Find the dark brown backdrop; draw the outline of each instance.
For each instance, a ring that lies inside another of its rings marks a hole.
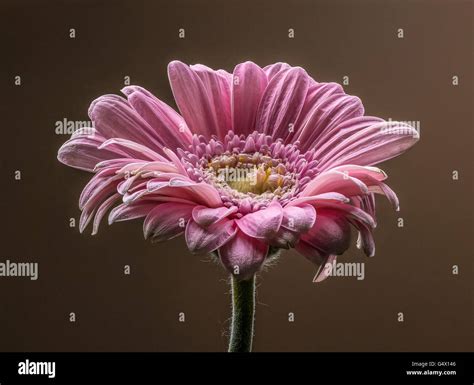
[[[382,165],[401,200],[401,213],[394,213],[386,201],[378,199],[377,257],[368,260],[354,246],[340,261],[366,262],[366,279],[332,278],[319,285],[311,283],[316,269],[299,255],[286,252],[278,264],[259,276],[255,351],[464,351],[472,349],[472,130],[472,2],[466,1],[186,1],[1,1],[2,92],[1,191],[2,235],[0,261],[39,261],[40,280],[0,278],[0,351],[225,351],[230,308],[226,275],[221,267],[189,254],[181,238],[158,246],[142,241],[141,222],[103,225],[98,236],[80,235],[77,228],[69,228],[69,218],[80,216],[76,201],[90,175],[63,166],[56,161],[56,150],[68,137],[54,134],[56,120],[85,120],[89,103],[100,94],[119,92],[125,75],[174,106],[166,74],[167,63],[174,59],[230,70],[238,63],[250,59],[263,66],[279,60],[302,66],[318,80],[342,82],[343,75],[351,77],[346,91],[362,98],[368,114],[394,119],[421,121],[421,141],[407,154]],[[132,276],[123,276],[123,265],[131,264]],[[22,181],[14,181],[14,170],[22,171]],[[178,28],[185,28],[186,39],[178,39]],[[69,312],[76,312],[77,323],[69,323]],[[178,323],[178,312],[185,312],[186,323]],[[69,28],[76,28],[77,38],[69,39]],[[22,86],[13,85],[16,74],[22,77]],[[288,39],[288,28],[295,28],[295,39]],[[459,170],[459,181],[452,181],[452,170]],[[295,323],[288,323],[288,312],[295,312]],[[397,217],[404,218],[405,227],[397,228]],[[397,28],[404,28],[404,39],[397,38]],[[459,265],[459,276],[452,275],[452,265]],[[397,312],[404,312],[404,323],[397,322]],[[459,76],[460,85],[452,86],[454,75]]]

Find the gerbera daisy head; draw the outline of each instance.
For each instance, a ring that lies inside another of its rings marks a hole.
[[[330,263],[350,246],[351,225],[359,231],[358,245],[369,257],[375,253],[372,231],[375,226],[375,194],[384,194],[398,209],[398,198],[384,182],[388,175],[373,165],[401,154],[419,139],[419,133],[409,125],[364,115],[364,108],[359,98],[345,94],[339,83],[317,83],[301,68],[279,63],[262,68],[252,62],[238,63],[232,74],[222,70],[213,70],[200,64],[189,66],[175,60],[168,65],[168,75],[179,113],[146,90],[137,86],[125,87],[122,91],[127,98],[107,94],[92,102],[89,113],[95,127],[77,130],[59,150],[58,159],[66,165],[95,173],[80,195],[80,232],[91,222],[95,234],[102,219],[108,213],[108,223],[144,217],[144,236],[155,241],[164,241],[183,234],[191,253],[215,253],[230,273],[241,279],[251,278],[275,250],[292,248],[320,266]],[[319,269],[318,281],[325,278],[325,269]]]

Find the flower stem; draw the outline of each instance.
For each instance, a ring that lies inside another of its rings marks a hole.
[[[254,328],[255,296],[255,276],[254,276],[248,280],[239,280],[232,276],[232,313],[231,334],[228,352],[250,352],[252,349],[252,343]]]

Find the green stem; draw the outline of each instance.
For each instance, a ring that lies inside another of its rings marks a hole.
[[[252,343],[254,328],[255,296],[255,276],[248,280],[244,280],[240,281],[233,276],[232,277],[232,313],[231,334],[228,352],[250,352],[252,349]]]

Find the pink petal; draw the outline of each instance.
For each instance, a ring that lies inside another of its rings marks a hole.
[[[399,211],[400,207],[399,206],[399,200],[395,192],[386,184],[382,182],[374,181],[374,182],[370,188],[369,186],[369,190],[372,192],[380,194],[385,195],[396,211]]]
[[[358,179],[368,186],[369,193],[378,193],[386,196],[396,211],[399,211],[399,201],[397,196],[393,190],[391,190],[389,186],[382,182],[388,177],[382,170],[375,167],[368,167],[352,165],[346,165],[332,168],[331,171],[338,171],[343,172],[350,176]]]
[[[135,163],[139,163],[142,165],[148,163],[148,162],[141,160],[129,158],[116,158],[118,159],[113,159],[101,161],[102,162],[97,163],[93,171],[98,172],[108,168],[114,168],[120,170],[117,172],[121,173],[120,168]]]
[[[297,252],[313,263],[317,265],[322,265],[327,257],[323,251],[317,248],[301,239],[300,239],[294,247]]]
[[[143,184],[142,178],[140,174],[138,173],[134,175],[125,176],[123,180],[118,184],[117,189],[118,193],[122,195],[137,188],[140,184]]]
[[[193,205],[178,203],[162,203],[149,212],[143,224],[143,228],[145,239],[152,237],[154,241],[162,241],[171,239],[183,233],[186,227],[186,223],[190,220],[193,207]]]
[[[281,226],[278,232],[269,242],[272,246],[282,249],[287,249],[294,248],[300,239],[301,233],[291,230]]]
[[[327,255],[323,252],[317,248],[301,240],[297,245],[295,249],[301,254],[309,260],[319,266],[319,267],[314,278],[313,277],[313,282],[318,283],[324,281],[329,275],[330,270],[336,261],[337,257],[336,255]]]
[[[108,221],[109,225],[115,222],[137,219],[148,215],[151,210],[157,206],[157,202],[150,202],[146,201],[142,202],[138,202],[135,204],[126,205],[122,203],[111,210],[108,217]]]
[[[209,253],[219,248],[235,236],[237,229],[234,225],[234,221],[232,220],[225,219],[206,228],[199,225],[191,219],[186,228],[185,236],[188,248],[193,253]]]
[[[306,203],[311,204],[325,201],[335,203],[349,203],[350,199],[343,195],[339,193],[333,192],[325,193],[311,196],[299,197],[289,202],[285,207],[299,206]]]
[[[351,197],[351,204],[356,207],[359,208],[364,211],[374,219],[374,223],[376,222],[375,213],[375,200],[374,193],[370,193],[364,196],[357,196]]]
[[[98,208],[93,221],[93,226],[92,235],[93,235],[97,234],[100,223],[102,219],[110,208],[115,204],[120,197],[120,194],[115,194],[111,196],[101,204]]]
[[[369,257],[373,257],[375,254],[375,243],[372,232],[372,229],[363,223],[354,220],[350,222],[359,230],[359,233],[357,243],[357,247],[363,250],[365,254]]]
[[[199,183],[183,180],[183,179],[174,178],[169,182],[169,186],[175,188],[180,189],[186,192],[192,197],[194,198],[196,202],[209,207],[218,207],[222,205],[222,201],[219,194],[216,189],[212,186],[208,184],[203,182]]]
[[[168,161],[156,161],[150,162],[135,162],[126,164],[117,172],[123,174],[134,172],[143,171],[156,171],[161,175],[167,173],[172,173],[178,175],[179,170],[177,168],[172,162]]]
[[[158,160],[162,161],[165,159],[160,155],[146,146],[126,139],[118,138],[111,138],[102,143],[98,148],[101,150],[105,148],[111,147],[115,147],[119,148],[126,153],[131,157],[147,160]]]
[[[246,280],[252,277],[259,269],[267,256],[268,250],[268,246],[267,244],[256,239],[248,236],[239,230],[234,238],[229,241],[219,248],[219,256],[223,264],[230,273],[242,280]]]
[[[195,222],[202,227],[206,228],[220,221],[225,218],[234,213],[238,210],[237,207],[233,206],[229,208],[226,207],[210,208],[203,206],[196,206],[193,210],[192,215]]]
[[[340,216],[346,217],[349,219],[354,219],[360,221],[373,228],[375,227],[375,220],[367,213],[361,209],[357,207],[348,204],[340,203],[335,203],[329,200],[317,200],[310,203],[316,208],[319,217],[320,209],[331,209],[339,213]]]
[[[178,157],[174,152],[167,148],[163,148],[163,150],[164,152],[175,166],[179,173],[183,175],[188,176],[188,175],[183,165]]]
[[[142,194],[156,194],[187,199],[193,202],[197,205],[201,205],[209,207],[218,207],[222,206],[222,201],[218,193],[214,187],[204,182],[198,183],[185,179],[173,178],[169,181],[158,178],[156,179],[152,179],[147,182],[147,190]],[[141,197],[139,193],[138,196],[131,196],[126,199],[129,202]]]
[[[281,226],[289,230],[294,231],[300,234],[308,231],[314,224],[316,220],[316,211],[313,206],[307,204],[303,204],[300,206],[295,206],[285,207],[283,210],[283,217]]]
[[[211,96],[207,88],[209,84],[205,85],[198,73],[179,61],[172,61],[168,66],[168,75],[175,100],[182,115],[193,133],[202,134],[207,137],[211,137],[212,134],[217,135],[223,128],[219,126],[220,119],[217,109],[222,105],[213,105],[210,100]],[[214,78],[213,82],[220,84],[220,80]],[[223,76],[215,73],[214,77]],[[221,91],[220,87],[219,90],[214,90],[218,93]]]
[[[415,144],[419,138],[418,132],[412,127],[403,123],[391,122],[390,130],[395,131],[387,131],[387,123],[381,122],[369,126],[361,130],[357,130],[349,137],[334,147],[321,158],[318,166],[326,169],[345,164],[353,164],[367,166],[376,164],[392,158],[399,155]]]
[[[285,71],[290,69],[291,67],[289,64],[281,62],[277,62],[279,63],[272,64],[265,67],[263,69],[268,79],[269,80],[270,80],[277,74],[281,71]]]
[[[342,172],[350,176],[358,179],[367,185],[371,184],[372,178],[378,181],[382,181],[387,178],[387,174],[382,170],[376,167],[365,166],[353,165],[343,165],[330,169],[332,170]]]
[[[131,106],[128,101],[121,97],[116,95],[104,95],[93,101],[89,109],[89,115],[97,131],[106,139],[115,138],[119,138],[131,141],[146,146],[151,149],[159,152],[162,146],[158,134]]]
[[[317,85],[313,86],[309,95],[312,105],[311,109],[304,111],[305,115],[301,117],[297,125],[302,125],[298,130],[297,138],[302,144],[302,149],[306,150],[312,147],[317,147],[316,143],[321,143],[320,138],[325,136],[334,130],[337,131],[339,126],[344,122],[352,118],[358,117],[364,115],[364,109],[361,100],[357,97],[345,94],[339,84],[333,83],[320,83]],[[307,100],[305,106],[309,104]]]
[[[310,82],[309,77],[303,69],[298,67],[294,67],[287,71],[282,71],[276,74],[270,81],[262,97],[256,119],[256,128],[259,132],[268,133],[275,139],[280,138],[284,139],[293,134],[292,131],[303,106],[304,102]]]
[[[116,169],[105,169],[94,175],[83,189],[79,198],[79,208],[82,209],[90,201],[95,199],[95,197],[100,195],[103,190],[111,191],[115,191],[118,184],[123,177],[115,173]]]
[[[171,196],[159,196],[151,195],[146,198],[146,201],[161,202],[168,202],[166,203],[174,202],[179,203],[190,204],[194,206],[196,205],[196,203],[188,200]]]
[[[310,85],[306,96],[304,105],[302,110],[298,118],[297,125],[301,131],[302,130],[308,127],[308,122],[312,119],[314,114],[316,111],[316,107],[321,101],[326,99],[335,94],[345,95],[342,87],[337,83],[318,83],[313,81]],[[306,143],[302,143],[303,147]],[[296,137],[300,135],[298,134]]]
[[[314,148],[316,157],[320,159],[333,149],[358,132],[372,125],[376,125],[385,122],[381,118],[369,116],[361,116],[349,119],[345,121],[337,127],[330,130],[325,130],[312,142],[302,143],[303,146],[310,148]]]
[[[342,172],[331,169],[316,176],[316,178],[309,182],[300,195],[300,197],[311,196],[331,192],[337,192],[349,197],[355,195],[363,195],[369,192],[366,185],[358,179],[352,177]]]
[[[195,65],[191,65],[190,69],[196,73],[200,78],[207,92],[209,98],[208,103],[213,107],[216,120],[216,134],[219,139],[223,139],[229,130],[232,129],[231,106],[231,87],[232,75],[222,70],[215,71],[208,67],[200,64]]]
[[[281,206],[277,201],[273,201],[268,207],[246,215],[240,219],[236,220],[236,222],[241,231],[254,238],[269,240],[276,236],[282,222],[283,216],[283,210]]]
[[[82,211],[79,223],[79,231],[82,233],[89,223],[97,209],[112,195],[116,192],[117,186],[121,178],[120,176],[106,177],[108,176],[103,177],[97,173],[84,189],[80,197],[80,207]]]
[[[335,255],[329,255],[324,261],[319,268],[312,282],[319,283],[323,281],[328,278],[330,270],[332,267],[336,262],[337,256]]]
[[[173,149],[179,148],[186,148],[191,144],[192,138],[191,132],[180,115],[165,103],[164,103],[146,90],[137,86],[129,86],[122,89],[122,91],[127,97],[129,102],[135,110],[158,134],[161,144],[165,147],[169,147]]]
[[[72,167],[90,172],[94,170],[95,166],[102,161],[124,157],[128,156],[122,151],[116,147],[102,150],[97,149],[105,140],[102,136],[96,133],[91,129],[92,134],[75,134],[59,148],[57,159],[62,163]]]
[[[301,240],[316,248],[321,252],[323,256],[334,254],[340,255],[348,249],[350,245],[351,231],[349,223],[345,217],[336,211],[324,209],[317,209],[318,216],[315,224],[309,231],[309,232],[301,236]]]
[[[267,78],[263,70],[253,62],[247,62],[236,65],[233,73],[232,92],[232,107],[233,131],[238,135],[243,134],[247,135],[254,131],[258,107],[264,91],[268,83]]]

